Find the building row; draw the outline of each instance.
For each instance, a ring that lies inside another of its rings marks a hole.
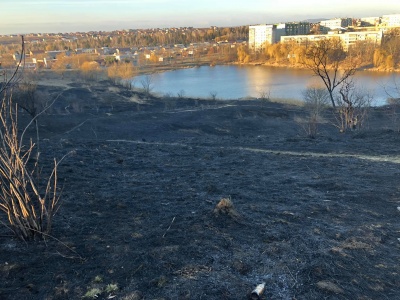
[[[272,44],[280,42],[295,42],[299,44],[304,44],[321,39],[332,38],[339,38],[343,43],[344,49],[348,50],[350,46],[360,41],[369,41],[380,45],[385,31],[392,28],[400,27],[400,14],[392,14],[379,17],[362,18],[358,20],[354,20],[351,18],[338,18],[322,21],[317,24],[312,24],[308,22],[294,22],[270,25],[265,24],[249,26],[249,49],[255,51],[260,51],[268,44]],[[349,27],[354,28],[363,25],[363,31],[359,30],[347,31]],[[312,30],[318,32],[318,34],[310,34]]]
[[[354,32],[336,33],[312,35],[283,36],[281,38],[280,43],[295,43],[298,45],[305,45],[310,44],[319,40],[334,38],[336,38],[342,41],[343,49],[347,52],[351,46],[359,42],[367,41],[372,43],[376,45],[380,45],[382,40],[383,34],[383,29],[378,31],[364,31]]]

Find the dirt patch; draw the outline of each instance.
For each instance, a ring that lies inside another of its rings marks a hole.
[[[260,299],[395,299],[400,297],[399,271],[400,231],[399,219],[400,193],[398,184],[400,177],[398,151],[400,136],[388,126],[384,108],[371,109],[368,128],[363,131],[341,134],[328,122],[321,125],[321,133],[317,139],[307,139],[295,119],[306,115],[301,107],[254,101],[212,101],[188,99],[147,99],[142,96],[104,82],[76,86],[42,87],[62,94],[52,110],[39,118],[43,166],[51,166],[51,160],[72,152],[59,168],[59,179],[64,185],[61,207],[54,221],[53,238],[25,244],[13,238],[5,227],[0,227],[0,299],[246,299],[258,284],[265,283],[265,290]],[[79,109],[65,109],[72,99],[79,103]],[[132,102],[130,97],[136,97],[142,101]]]

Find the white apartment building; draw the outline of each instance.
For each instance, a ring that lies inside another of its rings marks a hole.
[[[345,51],[346,51],[353,45],[358,42],[365,41],[367,41],[375,44],[376,45],[380,45],[382,41],[383,36],[383,32],[384,31],[380,30],[379,31],[375,31],[355,32],[349,32],[342,34],[338,34],[337,36],[342,40],[344,47]]]
[[[265,47],[266,43],[273,44],[279,42],[281,37],[286,34],[286,28],[284,23],[280,24],[274,25],[257,25],[249,26],[249,48],[255,51],[260,51]]]
[[[341,34],[316,35],[308,35],[286,36],[281,36],[281,43],[295,42],[298,44],[306,45],[319,40],[324,39],[334,38],[338,38],[342,41],[344,50],[347,51],[351,46],[358,42],[363,41],[369,41],[378,45],[380,45],[382,40],[383,34],[383,30],[377,31],[366,31],[352,32],[348,32]]]
[[[352,19],[350,18],[334,18],[336,19],[325,20],[320,22],[320,25],[331,30],[337,29],[340,28],[345,28],[351,26],[352,26]]]
[[[383,26],[390,27],[400,27],[400,14],[392,14],[388,15],[384,15],[383,14],[381,23]]]
[[[266,42],[267,43],[273,44],[275,39],[274,36],[274,26],[277,27],[274,25],[252,25],[254,26],[249,26],[249,48],[255,51],[257,51],[262,50],[265,46]]]

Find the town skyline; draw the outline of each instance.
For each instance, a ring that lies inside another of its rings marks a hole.
[[[313,0],[307,0],[300,3],[292,3],[260,0],[250,0],[244,3],[232,3],[232,1],[223,0],[217,1],[205,0],[198,3],[185,0],[175,0],[171,1],[159,0],[138,1],[134,0],[99,1],[89,0],[60,0],[36,0],[32,1],[20,0],[5,0],[0,10],[0,34],[16,34],[39,33],[103,31],[108,31],[128,29],[164,28],[177,27],[207,27],[214,26],[225,27],[269,23],[300,21],[316,18],[327,19],[337,17],[349,17],[354,18],[380,16],[386,14],[396,13],[400,11],[400,3],[396,0],[387,0],[380,4],[378,8],[376,4],[365,4],[362,0],[353,1],[349,4],[344,0],[337,0],[334,4],[321,6],[319,1]]]

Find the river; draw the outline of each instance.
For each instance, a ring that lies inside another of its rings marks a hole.
[[[315,84],[322,84],[321,79],[313,75],[309,70],[301,69],[266,67],[268,66],[249,66],[222,65],[212,67],[208,66],[204,66],[187,69],[176,70],[153,74],[151,78],[152,86],[152,92],[161,95],[167,95],[176,96],[179,94],[189,97],[200,98],[211,98],[213,93],[218,99],[242,99],[251,97],[260,98],[262,94],[269,94],[271,98],[275,99],[294,100],[301,100],[303,91],[310,85]],[[386,99],[389,97],[387,92],[394,97],[400,96],[394,89],[396,80],[400,85],[399,73],[358,71],[354,77],[358,90],[372,95],[374,100],[372,104],[377,106],[386,104]],[[143,77],[139,76],[134,79],[135,86],[140,88]]]

